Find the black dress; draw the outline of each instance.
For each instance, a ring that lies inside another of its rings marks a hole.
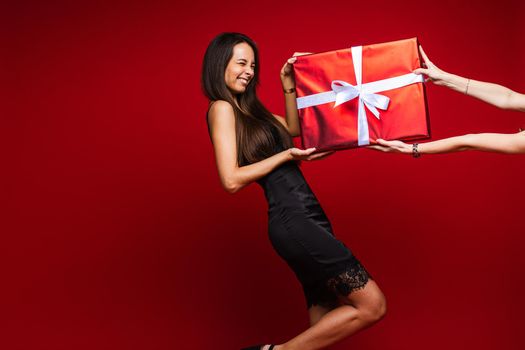
[[[263,189],[268,203],[268,233],[272,245],[280,257],[285,260],[294,272],[302,286],[306,301],[307,309],[314,305],[320,305],[329,307],[336,306],[337,294],[346,296],[353,291],[364,287],[371,277],[366,270],[343,242],[336,239],[332,227],[316,197],[307,183],[296,161],[289,161],[278,167],[268,174],[257,181]],[[276,127],[271,125],[272,134],[276,142],[275,154],[284,150],[282,140]]]

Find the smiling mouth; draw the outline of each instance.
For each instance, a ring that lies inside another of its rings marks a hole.
[[[238,78],[238,80],[240,80],[246,83],[247,85],[249,83],[249,79],[245,78]]]

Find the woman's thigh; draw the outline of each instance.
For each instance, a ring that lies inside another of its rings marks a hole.
[[[373,309],[382,308],[380,309],[386,308],[386,298],[377,284],[374,280],[370,279],[362,289],[355,290],[346,296],[337,296],[340,303],[349,305],[353,306],[357,308],[364,308]]]
[[[338,306],[338,305],[331,307],[324,306],[318,305],[312,305],[308,310],[310,321],[310,325],[312,326],[318,322],[323,316]]]

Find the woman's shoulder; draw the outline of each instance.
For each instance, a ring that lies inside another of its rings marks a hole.
[[[210,121],[220,116],[221,119],[225,118],[229,116],[234,118],[234,111],[232,105],[228,102],[224,100],[217,100],[213,101],[210,101],[208,108],[207,117]]]
[[[215,100],[209,102],[208,110],[209,114],[211,112],[217,113],[215,112],[229,112],[229,111],[233,112],[233,108],[231,104],[227,101],[223,100]]]

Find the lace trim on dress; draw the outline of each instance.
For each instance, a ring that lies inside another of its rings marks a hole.
[[[348,268],[343,272],[338,275],[327,280],[327,287],[331,290],[341,295],[346,296],[352,292],[360,289],[364,288],[370,278],[370,276],[364,267],[359,263],[353,266]]]

